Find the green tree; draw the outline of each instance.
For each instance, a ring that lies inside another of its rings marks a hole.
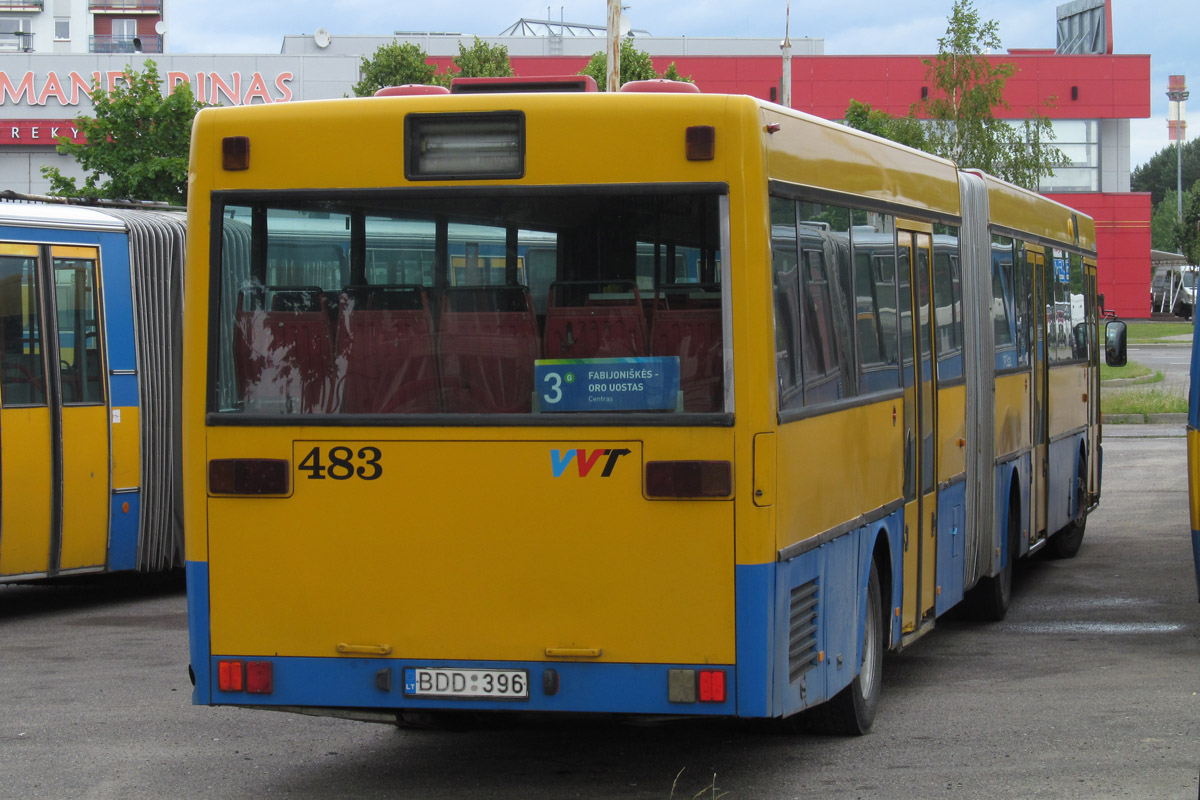
[[[661,77],[665,79],[670,80],[690,83],[694,82],[692,77],[681,75],[678,70],[675,62],[670,62],[667,68],[663,73]]]
[[[164,97],[155,61],[146,60],[142,73],[132,66],[126,66],[124,80],[108,92],[96,83],[91,94],[94,117],[80,116],[75,119],[76,126],[87,142],[78,145],[60,137],[57,152],[72,156],[83,169],[90,172],[81,187],[74,178],[63,176],[57,167],[43,166],[40,173],[51,182],[50,194],[95,199],[146,200],[183,205],[186,201],[188,159],[192,121],[202,105],[196,100],[188,84],[182,83]]]
[[[427,63],[428,55],[420,46],[410,43],[399,43],[394,40],[389,44],[381,45],[370,58],[362,57],[360,67],[362,79],[351,88],[357,97],[371,96],[382,87],[412,84],[439,84],[445,81],[435,78],[438,66]]]
[[[926,79],[930,85],[929,97],[914,105],[912,111],[929,120],[929,150],[966,167],[979,168],[1011,182],[1036,190],[1040,179],[1052,175],[1055,167],[1066,166],[1071,162],[1052,143],[1055,137],[1050,121],[1036,109],[1030,109],[1026,119],[1014,125],[995,117],[995,110],[1010,108],[1003,95],[1006,83],[1016,70],[1011,63],[994,63],[982,54],[1001,47],[997,24],[993,19],[983,24],[971,0],[955,0],[945,35],[938,40],[939,52],[935,58],[922,60],[927,69]]]
[[[691,77],[680,75],[674,62],[670,63],[662,75],[656,73],[649,54],[636,48],[632,39],[627,37],[621,40],[620,67],[620,85],[633,81],[654,79],[662,77],[672,80],[692,82]],[[601,92],[607,89],[607,53],[598,51],[591,58],[588,63],[579,74],[591,76],[597,83]]]
[[[902,117],[897,117],[852,99],[845,115],[844,121],[847,126],[883,137],[924,151],[928,146],[926,131],[924,125],[912,114]]]
[[[458,46],[460,54],[452,59],[452,64],[458,70],[450,77],[512,77],[514,75],[506,45],[490,45],[482,41],[476,36],[470,49],[465,48],[460,40]]]
[[[1176,193],[1173,189],[1168,191],[1161,202],[1154,204],[1151,219],[1151,248],[1167,251],[1174,251],[1178,224],[1176,200]]]
[[[1131,176],[1131,190],[1141,192],[1150,192],[1155,207],[1162,203],[1167,192],[1174,192],[1178,185],[1179,168],[1182,167],[1182,185],[1186,187],[1194,185],[1200,178],[1200,138],[1183,144],[1182,153],[1178,153],[1175,145],[1171,144],[1159,151],[1146,163],[1135,168]]]
[[[1177,250],[1186,256],[1190,264],[1200,264],[1200,192],[1194,187],[1185,201],[1182,225],[1177,226],[1175,241]]]

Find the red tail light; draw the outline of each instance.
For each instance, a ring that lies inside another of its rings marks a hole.
[[[271,694],[273,690],[273,664],[268,661],[252,661],[246,663],[246,691],[255,694]]]
[[[699,689],[698,698],[700,702],[713,703],[725,703],[727,698],[726,676],[723,670],[699,670]]]

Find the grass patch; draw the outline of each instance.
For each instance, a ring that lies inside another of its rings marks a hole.
[[[1110,367],[1102,361],[1100,365],[1100,375],[1101,381],[1105,381],[1118,379],[1125,380],[1143,378],[1147,378],[1146,382],[1154,382],[1163,380],[1162,373],[1154,371],[1138,362],[1130,361],[1123,367]]]
[[[1187,398],[1181,392],[1164,391],[1160,389],[1101,389],[1101,410],[1103,414],[1146,414],[1169,413],[1186,413],[1188,409]]]
[[[1127,327],[1128,344],[1143,344],[1167,341],[1165,337],[1193,334],[1193,327],[1191,322],[1172,322],[1144,323],[1128,322]]]

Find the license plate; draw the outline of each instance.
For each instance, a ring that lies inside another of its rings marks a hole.
[[[408,696],[459,699],[491,699],[524,700],[529,698],[528,672],[523,670],[466,669],[452,668],[405,668],[404,673],[404,694]]]

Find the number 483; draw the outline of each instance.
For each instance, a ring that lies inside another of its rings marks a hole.
[[[308,479],[321,480],[327,478],[335,480],[347,480],[356,477],[363,480],[374,480],[382,476],[381,452],[378,448],[370,446],[361,448],[355,453],[351,448],[343,446],[332,447],[324,457],[320,446],[312,448],[298,466],[298,470],[308,472]]]

